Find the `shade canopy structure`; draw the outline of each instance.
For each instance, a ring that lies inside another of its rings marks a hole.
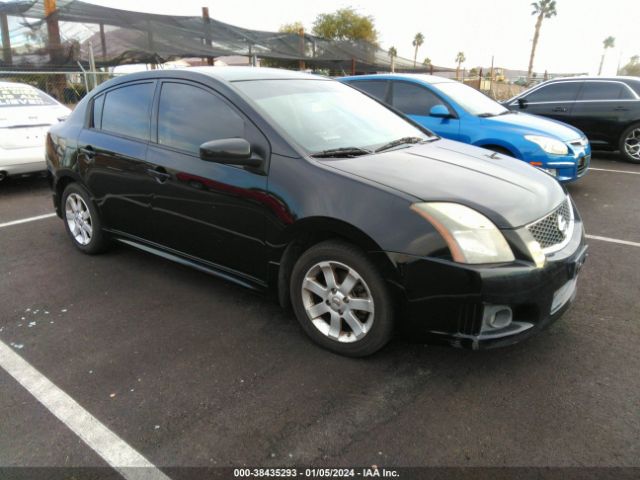
[[[55,68],[88,63],[92,52],[97,66],[109,66],[136,63],[160,63],[186,57],[200,57],[213,58],[221,56],[240,55],[259,58],[282,64],[288,62],[308,68],[317,68],[349,72],[356,70],[362,72],[390,71],[392,60],[388,52],[369,42],[356,40],[330,40],[304,33],[297,34],[246,29],[201,16],[174,16],[144,13],[99,6],[76,0],[57,0],[57,11],[46,16],[44,0],[17,0],[13,1],[0,1],[0,19],[4,18],[3,52],[0,68]],[[452,70],[419,64],[415,66],[412,60],[396,57],[392,59],[397,72],[447,71]],[[52,22],[58,25],[60,36],[50,34]]]

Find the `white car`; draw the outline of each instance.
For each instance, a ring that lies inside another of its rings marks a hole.
[[[72,111],[45,93],[29,85],[13,82],[0,82],[0,180],[8,176],[44,171],[46,167],[45,158],[45,142],[47,132],[50,126],[64,120]]]

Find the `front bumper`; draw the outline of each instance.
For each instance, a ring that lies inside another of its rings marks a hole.
[[[581,221],[570,244],[562,250],[550,255],[542,268],[537,268],[530,263],[519,260],[511,264],[498,266],[464,265],[447,260],[401,255],[390,255],[398,267],[400,277],[404,326],[410,330],[412,337],[472,349],[488,348],[512,344],[525,339],[559,318],[569,307],[576,295],[576,280],[587,255]],[[506,328],[492,328],[487,322],[492,313],[506,308],[511,311],[512,322]]]
[[[591,156],[591,148],[589,144],[583,145],[575,145],[569,142],[568,146],[569,150],[569,154],[560,156],[554,155],[549,155],[535,163],[542,163],[541,168],[548,170],[555,170],[555,177],[559,182],[566,183],[575,181],[583,176],[587,173],[590,164]]]

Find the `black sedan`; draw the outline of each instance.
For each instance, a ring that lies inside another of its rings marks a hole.
[[[283,70],[244,68],[201,68],[140,73],[105,82],[80,103],[66,122],[52,128],[47,139],[47,159],[55,208],[76,248],[91,255],[102,251],[113,241],[118,241],[255,289],[274,292],[283,306],[292,308],[304,331],[317,343],[342,355],[363,356],[376,351],[389,341],[396,326],[402,324],[454,345],[475,348],[511,343],[523,338],[559,317],[575,297],[577,275],[586,253],[582,222],[568,193],[550,175],[524,163],[492,152],[440,138],[362,93],[331,79]]]
[[[627,161],[640,164],[640,79],[633,77],[575,77],[550,80],[534,87],[505,102],[506,106],[512,110],[547,116],[567,123],[583,131],[587,136],[593,149],[614,151],[618,149]]]

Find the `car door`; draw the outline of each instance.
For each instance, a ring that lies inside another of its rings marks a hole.
[[[585,80],[572,112],[572,123],[586,134],[593,146],[616,147],[621,133],[630,120],[629,116],[632,109],[632,102],[637,102],[635,93],[623,82],[599,80]]]
[[[524,112],[549,117],[571,124],[572,111],[583,81],[579,80],[574,81],[572,80],[545,84],[533,90],[511,103],[511,107]]]
[[[154,122],[157,127],[147,157],[156,175],[152,205],[156,242],[177,252],[211,263],[217,267],[241,273],[260,280],[266,277],[266,255],[264,239],[267,179],[264,171],[201,160],[198,147],[204,142],[227,138],[245,138],[251,143],[253,151],[267,159],[269,145],[266,139],[252,123],[223,97],[207,87],[180,81],[164,81],[160,87]]]
[[[119,86],[96,97],[92,102],[92,112],[88,127],[82,130],[78,138],[79,160],[85,181],[100,211],[106,228],[129,234],[147,240],[151,238],[152,223],[150,213],[151,190],[154,186],[154,182],[147,172],[146,156],[150,132],[150,116],[155,86],[155,82],[146,81]]]
[[[460,121],[451,106],[443,99],[426,87],[412,82],[400,81],[392,81],[391,92],[391,104],[396,108],[417,122],[439,135],[443,137],[455,140],[461,140],[460,135]],[[436,117],[430,115],[431,108],[436,105],[443,105],[450,111],[451,117]]]

